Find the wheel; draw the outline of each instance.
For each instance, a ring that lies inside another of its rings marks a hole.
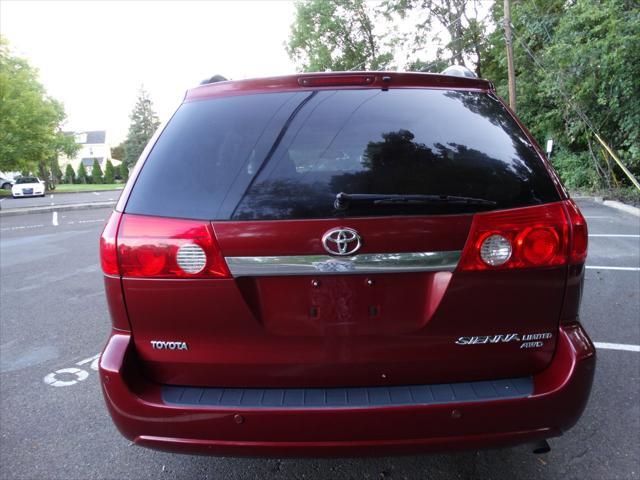
[[[2,189],[11,189],[11,183],[7,182],[6,182],[2,184]]]

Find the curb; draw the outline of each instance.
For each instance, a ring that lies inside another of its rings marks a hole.
[[[46,191],[46,195],[52,195],[50,194],[57,195],[75,194],[84,193],[92,193],[96,192],[99,193],[106,192],[104,193],[111,192],[122,192],[123,188],[119,188],[121,189],[98,190],[90,190],[72,191],[68,191],[60,192],[56,190],[50,191]]]
[[[52,191],[48,190],[45,192],[45,196],[52,195],[65,195],[69,194],[90,193],[103,193],[116,192],[121,193],[124,188],[119,189],[99,190],[93,190],[71,191],[64,191],[62,192],[55,190]],[[11,198],[11,195],[2,195],[0,198]]]
[[[628,213],[637,217],[640,217],[640,208],[636,207],[616,201],[612,200],[604,200],[602,203],[606,206]]]
[[[640,217],[640,208],[617,201],[613,200],[606,200],[600,196],[576,195],[576,196],[571,195],[572,200],[591,200],[609,207],[635,216]]]
[[[28,214],[47,213],[55,211],[70,211],[74,210],[99,209],[116,206],[116,201],[109,201],[107,202],[99,202],[79,204],[72,204],[37,207],[15,208],[17,209],[0,210],[0,217],[4,217]]]

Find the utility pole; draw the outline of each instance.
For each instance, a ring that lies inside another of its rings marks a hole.
[[[510,6],[510,0],[504,0],[504,22],[505,40],[507,52],[508,76],[509,104],[511,109],[515,112],[516,110],[516,100],[515,77],[513,57],[513,51]]]

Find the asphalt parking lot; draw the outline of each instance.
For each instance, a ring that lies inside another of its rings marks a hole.
[[[120,190],[107,190],[103,191],[70,193],[48,193],[43,197],[26,197],[22,198],[0,197],[0,209],[10,209],[34,207],[41,207],[54,205],[60,205],[77,204],[91,202],[98,202],[117,201],[120,194]]]
[[[102,280],[98,262],[97,240],[109,209],[60,212],[55,223],[52,213],[0,217],[0,477],[4,479],[175,478],[209,478],[402,479],[406,478],[445,479],[640,479],[640,277],[640,219],[588,200],[579,201],[590,227],[590,246],[581,319],[598,347],[598,365],[591,399],[579,424],[562,437],[550,440],[552,451],[544,456],[534,456],[528,446],[492,450],[417,456],[357,459],[243,459],[188,456],[157,452],[136,447],[119,435],[106,413],[94,361],[106,340],[110,324],[102,289]]]

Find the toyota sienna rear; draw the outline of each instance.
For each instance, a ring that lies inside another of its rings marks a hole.
[[[208,84],[190,90],[173,116],[147,145],[100,239],[102,269],[113,328],[99,365],[108,410],[121,433],[138,445],[174,451],[226,455],[281,456],[368,455],[483,447],[541,441],[563,433],[576,423],[587,403],[595,367],[595,350],[578,317],[587,247],[587,224],[531,136],[497,96],[491,83],[478,79],[414,73],[348,73],[303,75]]]

